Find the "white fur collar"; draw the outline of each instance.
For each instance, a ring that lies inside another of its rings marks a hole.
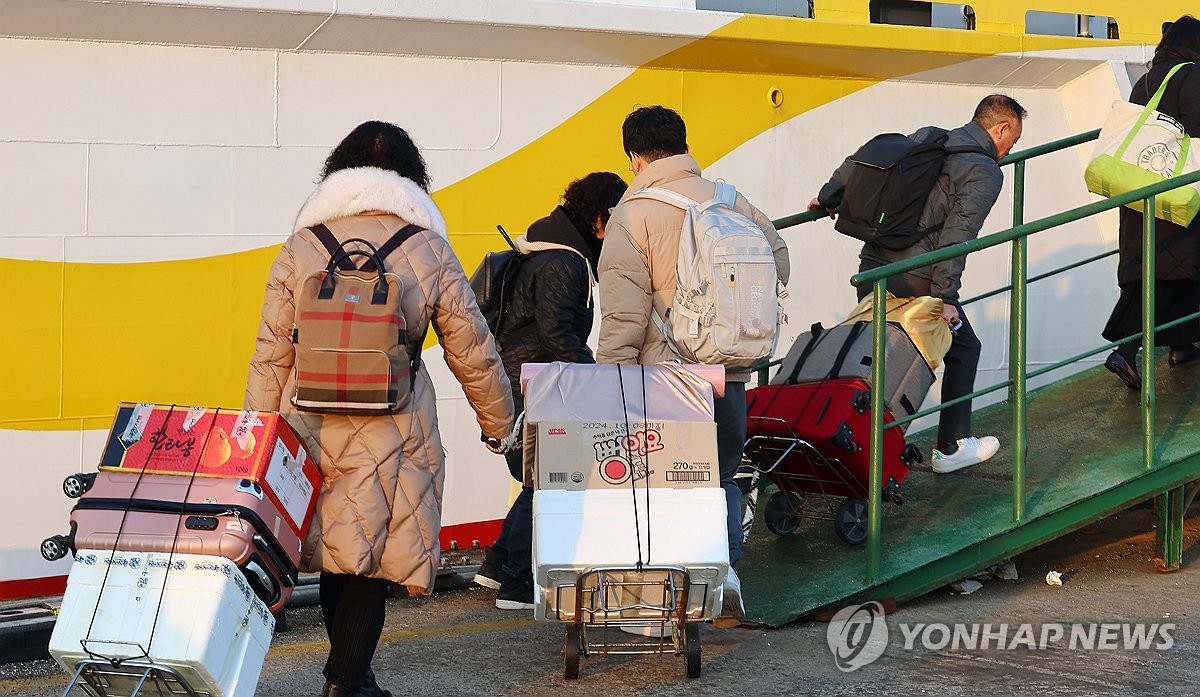
[[[392,171],[374,167],[360,167],[336,171],[321,181],[302,207],[295,222],[294,230],[298,231],[321,223],[370,211],[381,211],[399,216],[404,220],[446,236],[446,224],[442,215],[429,195],[414,182]]]

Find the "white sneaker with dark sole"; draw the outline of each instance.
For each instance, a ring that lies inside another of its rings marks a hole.
[[[951,454],[946,455],[935,449],[933,454],[932,471],[936,473],[950,473],[986,461],[995,455],[999,448],[999,440],[991,435],[980,438],[970,437],[958,440],[958,449]]]
[[[486,575],[482,571],[476,573],[471,581],[476,585],[493,590],[499,590],[501,584],[499,580],[490,577]]]

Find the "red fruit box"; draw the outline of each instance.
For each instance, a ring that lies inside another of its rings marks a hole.
[[[315,505],[322,480],[317,467],[309,458],[298,436],[278,413],[121,402],[98,468],[107,471],[223,478],[249,480],[261,486],[302,540]]]

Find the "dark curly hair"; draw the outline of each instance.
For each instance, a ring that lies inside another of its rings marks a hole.
[[[610,216],[609,210],[617,205],[627,188],[626,182],[617,174],[610,172],[593,172],[570,183],[562,196],[564,209],[576,228],[586,235],[595,235],[595,222],[599,216],[602,225],[606,225]]]
[[[322,179],[339,170],[368,166],[389,170],[415,182],[425,191],[429,190],[430,180],[425,161],[414,143],[405,130],[391,123],[376,121],[368,121],[356,127],[332,150],[325,162],[322,174]]]

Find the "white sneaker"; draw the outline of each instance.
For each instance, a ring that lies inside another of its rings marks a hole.
[[[992,436],[986,436],[982,438],[968,437],[957,441],[958,449],[950,455],[945,455],[935,449],[933,455],[932,470],[936,473],[948,473],[986,461],[996,454],[999,448],[999,442],[997,438]]]
[[[745,618],[745,611],[743,605],[740,580],[734,569],[730,568],[723,587],[723,598],[721,611],[718,617],[713,620],[713,625],[718,628],[727,629],[739,626]]]

